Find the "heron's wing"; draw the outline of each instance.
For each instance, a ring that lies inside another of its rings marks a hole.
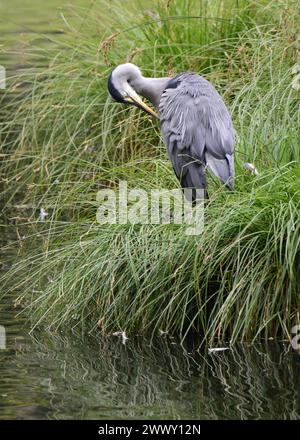
[[[221,97],[210,83],[200,76],[193,74],[184,74],[179,77],[175,87],[166,89],[162,95],[159,107],[162,134],[176,174],[183,187],[205,188],[205,170],[206,164],[220,180],[231,188],[233,187],[234,167],[233,153],[234,149],[234,133],[230,115]]]

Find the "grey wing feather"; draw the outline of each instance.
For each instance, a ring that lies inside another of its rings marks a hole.
[[[206,166],[224,183],[233,189],[234,169],[234,161],[233,157],[234,147],[234,133],[230,115],[220,95],[208,81],[196,74],[182,74],[178,79],[178,87],[167,89],[162,95],[159,107],[162,134],[176,174],[183,187],[206,188],[205,173]]]

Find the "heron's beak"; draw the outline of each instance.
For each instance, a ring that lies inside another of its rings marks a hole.
[[[143,110],[152,116],[158,119],[160,119],[159,118],[158,114],[145,103],[142,100],[133,90],[129,90],[131,91],[127,91],[127,96],[125,99],[127,102],[135,105]]]

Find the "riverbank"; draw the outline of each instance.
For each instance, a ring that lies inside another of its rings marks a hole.
[[[15,96],[16,83],[27,82],[27,92],[1,107],[1,143],[4,156],[1,167],[5,215],[14,222],[18,238],[15,244],[21,256],[1,280],[5,289],[13,289],[24,306],[34,328],[46,328],[52,332],[71,329],[83,333],[99,331],[108,334],[118,331],[155,335],[161,331],[184,338],[193,331],[209,342],[216,340],[253,340],[257,338],[289,338],[292,326],[299,322],[299,254],[300,232],[299,215],[300,193],[299,92],[296,79],[299,60],[299,19],[296,2],[286,1],[285,7],[268,2],[191,2],[188,11],[186,1],[160,2],[155,12],[137,6],[125,11],[120,6],[113,12],[96,5],[92,11],[86,9],[79,26],[77,12],[62,23],[63,33],[45,53],[47,68],[27,70],[9,83],[8,96]],[[117,189],[120,180],[126,180],[129,186],[144,189],[178,187],[159,134],[159,126],[135,109],[122,108],[107,98],[106,80],[113,66],[127,60],[141,66],[146,75],[162,76],[188,70],[197,71],[211,81],[221,93],[232,113],[237,134],[235,191],[231,194],[211,180],[209,202],[205,209],[205,228],[201,236],[187,237],[181,225],[98,225],[96,219],[98,190],[105,187]],[[242,167],[245,162],[254,163],[260,176],[251,175]],[[49,213],[41,222],[40,209]],[[21,204],[26,210],[14,210],[13,206]]]

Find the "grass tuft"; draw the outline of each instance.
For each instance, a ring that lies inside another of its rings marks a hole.
[[[1,280],[5,288],[18,291],[18,304],[24,304],[34,328],[42,326],[51,331],[70,329],[82,332],[100,330],[106,333],[117,331],[155,333],[160,329],[184,338],[191,332],[200,333],[205,341],[229,339],[233,342],[242,339],[289,337],[290,328],[299,321],[300,237],[299,207],[300,199],[300,127],[299,94],[295,77],[299,60],[299,15],[297,2],[283,0],[279,2],[257,1],[195,1],[175,0],[170,2],[158,1],[154,11],[147,8],[147,2],[131,3],[131,7],[116,2],[112,13],[108,3],[100,1],[90,10],[70,10],[68,18],[64,15],[65,33],[51,40],[49,51],[42,53],[32,50],[31,57],[44,57],[48,66],[25,71],[20,77],[10,79],[10,86],[1,106],[2,123],[0,132],[2,184],[5,216],[14,219],[19,253],[17,260]],[[97,225],[96,220],[96,193],[101,187],[117,188],[120,180],[126,180],[129,186],[147,189],[178,187],[159,133],[159,126],[139,111],[114,104],[107,96],[106,83],[111,67],[125,61],[135,62],[148,75],[162,76],[187,70],[197,71],[211,81],[221,93],[232,113],[237,136],[236,157],[236,190],[230,193],[211,181],[210,190],[211,198],[205,209],[205,229],[201,236],[186,236],[183,225]],[[249,174],[242,165],[246,162],[253,163],[260,172],[258,177]],[[45,222],[36,222],[40,207],[50,213]],[[20,93],[20,84],[26,85]]]

